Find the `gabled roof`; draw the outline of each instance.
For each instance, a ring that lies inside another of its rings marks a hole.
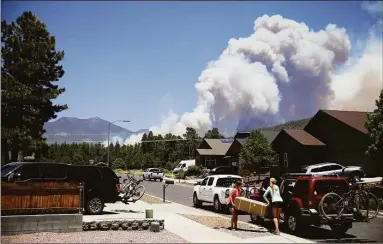
[[[367,112],[359,111],[351,111],[331,110],[320,110],[338,120],[345,124],[346,124],[363,133],[365,134],[369,133],[365,127],[365,123],[367,119]]]
[[[276,137],[279,133],[281,131],[275,131],[263,130],[259,130],[262,135],[265,136],[269,143],[270,145],[272,142]],[[236,136],[234,138],[237,140],[242,140],[238,142],[242,143],[240,144],[243,145],[243,141],[249,136],[251,132],[247,132],[241,131],[243,132],[237,132]]]
[[[211,149],[197,149],[197,152],[201,155],[225,155],[228,150],[230,147],[233,141],[233,139],[204,139],[204,141],[208,144]]]
[[[284,131],[298,142],[303,145],[308,146],[324,146],[325,144],[316,138],[305,131],[304,130],[290,129],[285,129]]]

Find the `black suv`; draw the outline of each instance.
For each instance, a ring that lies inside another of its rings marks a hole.
[[[87,214],[101,214],[103,211],[104,203],[113,203],[120,200],[119,194],[120,188],[119,178],[109,167],[88,165],[76,165],[53,163],[20,162],[4,165],[1,169],[1,181],[16,182],[51,181],[62,181],[66,182],[73,181],[84,182],[84,207]]]

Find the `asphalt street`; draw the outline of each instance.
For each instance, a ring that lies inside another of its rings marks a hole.
[[[340,239],[339,239],[331,232],[329,227],[308,227],[304,233],[298,236],[318,242],[333,243],[370,243],[383,242],[383,217],[378,217],[370,223],[353,223],[353,228],[348,231],[346,236]],[[193,206],[192,200],[193,186],[183,185],[169,185],[166,189],[166,200],[189,206]],[[163,196],[163,183],[158,181],[143,181],[147,194],[162,198]],[[250,217],[247,215],[242,215],[238,217],[240,221],[250,222]],[[202,208],[208,211],[213,211],[213,206],[205,203]],[[228,212],[221,215],[230,216]],[[271,221],[264,226],[268,227],[267,225],[271,225]]]

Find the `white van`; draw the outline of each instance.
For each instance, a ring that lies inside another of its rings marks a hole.
[[[195,161],[194,159],[192,160],[182,160],[176,167],[173,171],[174,175],[177,175],[179,170],[181,169],[185,172],[187,171],[189,167],[194,166],[195,166]]]

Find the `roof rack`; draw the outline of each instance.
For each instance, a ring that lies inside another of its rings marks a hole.
[[[343,178],[345,177],[341,177],[338,175],[318,175],[303,173],[287,173],[283,175],[282,174],[282,178],[293,177],[307,177],[316,178],[320,177],[335,178]]]

